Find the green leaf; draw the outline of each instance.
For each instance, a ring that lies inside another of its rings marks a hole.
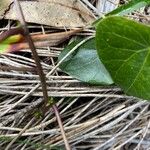
[[[22,35],[18,34],[19,35],[13,35],[9,37],[3,41],[1,42],[4,44],[10,44],[19,42],[22,38]]]
[[[137,10],[142,7],[147,6],[149,3],[150,5],[150,0],[132,0],[126,4],[119,7],[107,14],[104,16],[117,15],[122,16],[132,12],[135,10]],[[102,18],[100,18],[94,22],[93,25],[96,26],[97,24]]]
[[[84,82],[97,85],[102,84],[108,85],[113,83],[113,82],[109,74],[102,63],[101,62],[98,57],[95,46],[95,40],[94,38],[89,40],[80,46],[75,52],[65,59],[63,63],[60,66],[61,70],[66,73]],[[76,40],[69,45],[63,50],[58,59],[61,60],[72,48],[78,44],[81,40]]]
[[[150,4],[150,0],[132,0],[126,4],[119,7],[106,15],[106,16],[113,15],[121,15],[119,16],[125,15],[134,11],[134,10],[138,10],[138,9],[147,5]]]
[[[11,50],[15,49],[14,48],[13,44],[19,42],[21,40],[22,36],[20,35],[15,35],[8,37],[8,38],[1,42],[0,43],[0,53],[2,54],[6,53],[11,52]]]
[[[96,44],[98,53],[100,58],[110,73],[112,77],[116,84],[118,84],[123,90],[124,88],[125,93],[141,98],[145,99],[150,100],[150,27],[125,18],[123,17],[112,16],[104,19],[100,21],[97,27],[96,36]]]
[[[8,53],[10,48],[10,45],[8,44],[0,43],[0,54]]]

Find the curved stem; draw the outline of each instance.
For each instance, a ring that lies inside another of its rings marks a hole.
[[[41,83],[43,94],[45,105],[45,107],[48,102],[48,97],[46,83],[45,75],[44,75],[42,67],[40,63],[40,60],[36,51],[36,49],[31,37],[25,21],[25,20],[20,4],[18,0],[15,0],[15,3],[17,12],[19,12],[18,15],[20,22],[22,25],[24,29],[26,41],[27,41],[32,52],[37,68],[37,71],[39,75]]]
[[[71,150],[69,143],[66,136],[62,122],[58,109],[56,105],[53,105],[52,107],[54,111],[57,121],[59,125],[60,129],[64,142],[66,150]]]

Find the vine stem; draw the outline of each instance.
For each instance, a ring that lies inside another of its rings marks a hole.
[[[21,6],[18,0],[15,0],[16,11],[20,13],[17,13],[19,20],[24,30],[24,34],[27,41],[32,52],[33,56],[34,59],[37,67],[37,71],[39,75],[41,83],[43,94],[45,106],[46,108],[46,104],[48,103],[48,97],[46,83],[45,75],[44,75],[42,67],[40,63],[40,60],[36,51],[36,50],[35,46],[31,37],[28,29],[27,26],[23,13],[22,8],[21,10]]]
[[[52,106],[55,113],[56,118],[59,125],[60,130],[63,138],[66,150],[71,150],[69,143],[66,136],[62,122],[58,109],[56,105],[54,105]]]
[[[45,105],[44,105],[46,109],[46,105],[48,104],[48,97],[46,83],[46,79],[44,74],[43,71],[42,67],[40,63],[40,60],[36,51],[36,49],[31,37],[28,29],[27,26],[23,13],[21,6],[19,2],[19,0],[15,0],[14,2],[15,2],[17,12],[19,12],[18,15],[20,22],[22,25],[24,29],[25,35],[26,41],[27,39],[30,48],[33,54],[34,59],[36,64],[38,73],[40,78],[43,94]],[[69,143],[66,136],[62,122],[59,112],[56,105],[53,105],[52,107],[54,111],[58,124],[60,128],[61,133],[63,138],[66,149],[67,150],[71,150],[70,147]]]

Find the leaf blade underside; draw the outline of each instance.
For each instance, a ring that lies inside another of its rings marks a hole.
[[[76,78],[81,81],[91,84],[98,85],[108,85],[113,84],[112,78],[110,76],[108,72],[105,68],[104,66],[99,59],[96,51],[95,44],[95,39],[90,39],[79,47],[76,51],[67,58],[64,61],[60,66],[60,69],[64,72]],[[73,42],[64,49],[60,55],[58,60],[60,60],[77,44],[82,40],[77,40]]]

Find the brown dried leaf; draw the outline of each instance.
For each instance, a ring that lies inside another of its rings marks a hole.
[[[72,0],[40,0],[38,1],[20,1],[25,17],[26,21],[29,22],[47,25],[59,27],[80,27],[89,24],[95,20],[94,17],[88,8],[85,7],[80,1]],[[13,0],[1,0],[2,2],[2,6],[0,6],[0,18],[4,17],[7,19],[11,19],[16,20],[16,13],[15,6],[12,4],[9,10],[9,11],[7,11],[10,5],[12,1]],[[5,17],[4,15],[5,13]]]
[[[7,12],[9,10],[10,6],[11,5],[13,0],[1,0],[0,5],[0,19],[2,19]]]

